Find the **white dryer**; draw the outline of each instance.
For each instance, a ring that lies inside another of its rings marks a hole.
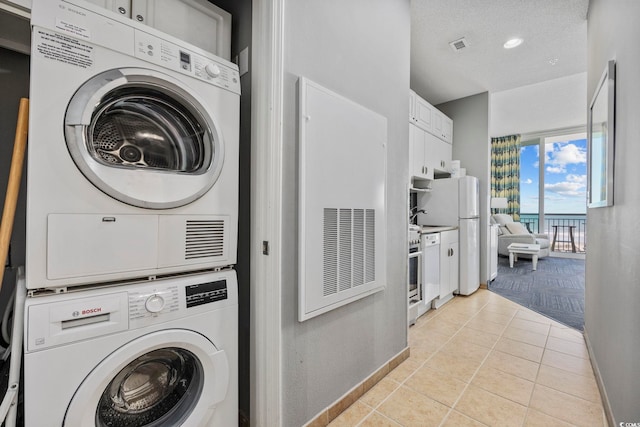
[[[61,289],[69,286],[123,280],[232,265],[236,263],[238,195],[239,73],[233,64],[165,34],[82,0],[34,0],[32,11],[32,38],[27,200],[27,251],[26,280],[28,289],[49,288]]]
[[[194,274],[142,283],[27,298],[25,310],[24,398],[25,426],[98,426],[234,426],[238,425],[237,338],[237,285],[235,271]]]

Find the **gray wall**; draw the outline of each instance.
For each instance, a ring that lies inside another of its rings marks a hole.
[[[486,285],[488,276],[489,232],[489,226],[490,170],[489,113],[489,97],[487,92],[436,105],[436,107],[453,120],[453,159],[461,161],[461,167],[466,169],[467,175],[475,176],[479,179],[480,187],[480,246],[481,250],[480,259],[480,273],[479,282]]]
[[[2,92],[0,99],[0,213],[4,206],[16,127],[19,102],[20,97],[28,97],[29,89],[29,57],[24,54],[0,48],[0,85]],[[25,259],[26,167],[26,160],[25,162],[11,241],[11,249],[9,254],[10,268],[5,268],[2,290],[0,294],[0,313],[3,313],[9,295],[14,288],[16,267],[24,265]]]
[[[238,262],[236,268],[238,276],[239,316],[239,407],[241,415],[249,419],[250,413],[250,370],[250,280],[250,212],[251,170],[250,166],[251,156],[251,68],[248,73],[241,75],[240,130],[240,145],[239,164],[240,168],[239,185]],[[232,14],[232,39],[231,54],[232,60],[244,48],[249,47],[249,65],[251,61],[252,14],[251,0],[216,0],[211,2]]]
[[[638,330],[640,323],[640,262],[640,228],[637,223],[640,216],[640,192],[637,187],[640,179],[638,134],[640,136],[640,80],[637,73],[640,68],[640,50],[636,47],[640,36],[640,27],[637,22],[640,15],[640,2],[629,0],[591,0],[588,19],[588,99],[590,100],[608,60],[616,59],[615,185],[613,208],[588,209],[587,222],[588,245],[586,266],[585,330],[613,412],[615,426],[622,422],[640,422],[640,334]]]
[[[283,203],[282,358],[283,426],[299,426],[308,421],[407,346],[407,193],[408,171],[408,105],[410,49],[410,0],[393,1],[379,0],[308,0],[285,2],[285,41]],[[385,290],[301,323],[297,319],[297,238],[298,192],[297,83],[299,76],[304,76],[386,117],[388,121],[387,286]]]

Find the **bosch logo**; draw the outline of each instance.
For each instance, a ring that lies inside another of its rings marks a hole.
[[[80,314],[80,312],[78,311],[74,311],[72,314],[73,317],[78,317]]]
[[[82,310],[81,314],[84,315],[98,313],[102,311],[102,309],[100,308],[90,308],[92,309],[88,309]]]

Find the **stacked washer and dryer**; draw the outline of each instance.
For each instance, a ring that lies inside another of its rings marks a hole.
[[[236,65],[175,38],[82,0],[34,0],[32,8],[32,40],[27,202],[27,244],[24,361],[24,405],[26,426],[58,425],[83,426],[238,425],[237,353],[237,286],[236,271],[238,195],[239,74]]]

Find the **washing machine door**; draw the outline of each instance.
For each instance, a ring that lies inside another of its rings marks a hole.
[[[160,72],[137,68],[125,68],[106,71],[91,78],[78,89],[69,102],[65,117],[65,139],[73,161],[88,180],[106,194],[122,202],[143,208],[164,209],[185,205],[199,198],[213,186],[221,172],[224,158],[224,146],[220,129],[205,102],[184,83]],[[222,90],[212,86],[210,90]]]
[[[76,391],[68,407],[63,425],[71,427],[84,426],[108,427],[197,426],[206,425],[214,413],[216,404],[225,398],[229,381],[228,364],[225,352],[216,348],[207,338],[193,331],[175,329],[155,332],[138,338],[113,352],[91,371]]]

